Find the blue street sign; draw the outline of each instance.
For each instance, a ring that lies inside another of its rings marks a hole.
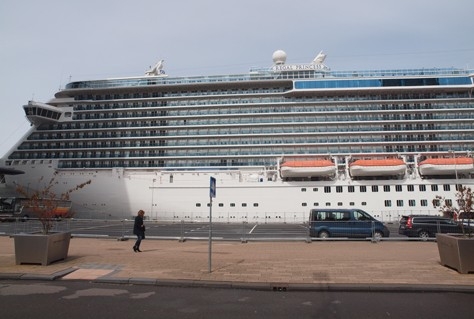
[[[215,198],[216,196],[216,179],[214,177],[210,177],[210,196],[211,198]]]

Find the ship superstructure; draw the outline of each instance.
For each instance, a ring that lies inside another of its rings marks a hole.
[[[213,205],[214,220],[225,222],[306,222],[310,209],[320,206],[361,208],[384,221],[398,219],[402,214],[415,213],[438,214],[432,200],[438,195],[454,200],[455,185],[474,185],[474,167],[472,151],[474,144],[474,71],[452,68],[430,68],[403,70],[333,71],[324,64],[326,55],[321,52],[310,64],[286,64],[286,53],[278,49],[273,55],[273,66],[238,75],[171,77],[164,73],[162,60],[144,76],[112,79],[70,82],[47,103],[31,101],[23,108],[33,127],[6,156],[2,166],[24,171],[25,174],[5,176],[7,186],[17,184],[40,187],[38,180],[58,172],[58,186],[78,184],[91,178],[92,184],[73,195],[74,207],[78,215],[86,217],[130,217],[139,209],[146,209],[149,217],[159,219],[205,221],[209,215],[209,177],[216,177],[218,194]]]

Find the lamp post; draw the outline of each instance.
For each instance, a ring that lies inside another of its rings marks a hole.
[[[154,203],[154,192],[156,179],[154,179],[152,180],[151,195],[151,204],[150,213],[150,217],[153,218],[153,213],[155,204]],[[157,220],[157,214],[156,212],[155,220]]]
[[[448,152],[451,153],[454,163],[455,177],[455,190],[459,189],[458,188],[458,181],[457,164],[457,160],[455,156],[455,151],[451,150]]]

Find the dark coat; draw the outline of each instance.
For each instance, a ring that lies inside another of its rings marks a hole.
[[[142,216],[136,216],[135,219],[133,231],[133,234],[138,236],[139,235],[144,238],[145,236],[145,227]]]

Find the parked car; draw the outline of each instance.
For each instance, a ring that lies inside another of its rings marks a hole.
[[[399,229],[399,234],[408,236],[409,237],[418,237],[424,239],[431,237],[435,237],[436,233],[462,233],[463,231],[461,225],[457,222],[452,219],[444,217],[439,216],[417,215],[411,215],[407,216],[403,216],[400,220]]]
[[[357,209],[338,209],[322,208],[320,209],[313,209],[310,211],[309,224],[309,233],[311,237],[327,238],[328,237],[358,237],[365,238],[374,236],[379,238],[384,237],[389,237],[390,232],[386,226],[381,222],[377,220],[363,210]]]

